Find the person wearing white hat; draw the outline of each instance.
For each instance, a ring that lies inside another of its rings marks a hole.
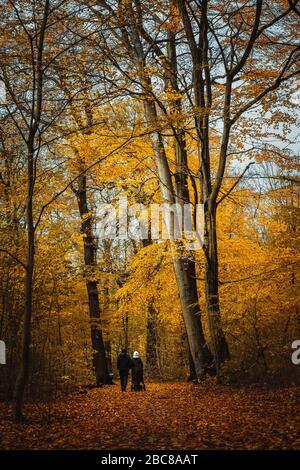
[[[138,391],[142,389],[144,387],[143,370],[143,363],[139,355],[139,351],[134,351],[131,365],[132,373],[132,388],[134,391]]]

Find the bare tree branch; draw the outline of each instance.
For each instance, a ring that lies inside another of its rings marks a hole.
[[[4,248],[0,248],[0,252],[6,253],[8,255],[24,268],[26,271],[27,269],[27,268],[26,264],[21,261],[17,256],[11,253],[11,252]]]
[[[234,189],[239,183],[242,179],[245,174],[250,167],[252,165],[256,163],[254,162],[250,162],[246,167],[242,173],[237,179],[235,182],[227,192],[223,194],[221,198],[217,201],[217,205],[218,205],[228,196],[229,196]]]

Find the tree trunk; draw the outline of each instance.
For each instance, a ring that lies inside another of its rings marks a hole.
[[[22,347],[21,366],[17,377],[14,391],[13,418],[15,422],[22,422],[23,420],[22,412],[24,395],[29,376],[30,352],[31,326],[32,311],[33,309],[32,304],[33,278],[35,255],[35,240],[33,216],[33,201],[34,173],[33,149],[28,154],[27,172],[28,176],[27,189],[26,215],[27,233],[27,267],[25,275],[25,303],[23,325]]]
[[[201,379],[205,375],[208,364],[210,364],[209,354],[204,337],[201,322],[195,271],[195,266],[187,256],[183,256],[176,252],[174,255],[174,267],[176,279],[179,291],[179,295],[191,353],[194,362],[197,379]],[[153,131],[151,135],[154,155],[160,181],[161,192],[164,203],[174,204],[175,200],[169,167],[161,135],[158,131]],[[152,101],[146,100],[144,104],[146,118],[150,125],[156,124],[157,120],[155,105]],[[172,243],[172,232],[169,239]]]
[[[151,79],[145,69],[145,56],[140,35],[139,21],[135,21],[135,13],[131,2],[126,3],[129,26],[129,36],[133,46],[130,45],[128,49],[129,54],[134,57],[138,74],[142,83],[145,93],[144,106],[145,118],[151,130],[151,138],[154,157],[160,183],[160,187],[163,203],[173,205],[176,201],[168,162],[164,146],[163,138],[159,129],[157,111],[153,93]],[[207,351],[200,318],[200,310],[196,285],[196,280],[190,276],[191,272],[186,267],[189,263],[186,257],[181,255],[178,249],[173,254],[174,266],[175,274],[178,287],[182,310],[192,357],[195,364],[197,379],[201,379],[205,374],[207,366],[206,361]],[[174,220],[171,223],[170,241],[174,243],[174,229],[175,225]],[[124,43],[128,44],[127,38]]]
[[[93,366],[94,366],[96,382],[97,386],[101,386],[105,384],[109,383],[108,366],[107,368],[106,354],[103,339],[102,331],[100,325],[100,314],[99,299],[98,292],[97,283],[93,281],[87,281],[86,285],[88,294],[89,308],[91,323],[91,335],[92,347],[94,351],[93,360]]]
[[[123,345],[122,347],[126,348],[128,351],[129,347],[129,316],[127,311],[124,316],[122,322],[123,322],[124,340]]]
[[[221,323],[218,283],[218,254],[217,245],[216,222],[216,208],[215,205],[205,210],[205,241],[206,253],[205,276],[205,280],[206,302],[209,328],[211,339],[216,371],[217,375],[219,375],[221,364],[225,361],[230,358],[228,347],[222,328]]]
[[[91,324],[91,337],[92,347],[94,351],[93,360],[93,365],[95,372],[96,384],[99,386],[110,382],[109,377],[105,349],[100,321],[100,311],[99,296],[97,282],[87,279],[86,284],[87,292],[88,296],[89,312]],[[95,241],[93,236],[92,217],[88,209],[86,183],[86,175],[79,177],[78,190],[73,189],[77,197],[78,206],[82,222],[81,226],[81,230],[84,236],[84,257],[85,265],[88,270],[87,277],[90,277],[93,273],[96,266],[96,248]]]
[[[189,369],[189,375],[187,380],[189,381],[193,381],[197,379],[196,374],[195,367],[192,356],[190,351],[189,344],[188,347],[188,351]]]
[[[146,358],[147,370],[149,374],[154,376],[159,373],[157,351],[158,353],[158,349],[157,322],[157,312],[152,302],[150,302],[148,307],[147,330],[146,353]]]
[[[174,264],[177,283],[179,289],[179,293],[189,346],[191,355],[193,359],[196,377],[197,379],[201,379],[212,365],[212,357],[207,347],[202,328],[200,311],[196,281],[194,277],[194,265],[187,260],[187,258],[176,258]]]
[[[205,231],[203,248],[206,261],[205,287],[208,323],[213,350],[216,372],[219,373],[221,363],[229,357],[228,347],[221,326],[218,286],[218,271],[216,225],[216,203],[217,193],[212,187],[211,159],[210,154],[210,111],[212,104],[212,82],[210,74],[208,38],[208,21],[207,17],[208,1],[204,0],[201,5],[201,11],[199,17],[200,33],[197,46],[191,26],[191,22],[185,2],[175,2],[180,12],[192,57],[193,69],[194,102],[196,109],[207,110],[195,116],[199,145],[199,178],[201,190],[201,201],[204,205]],[[224,119],[227,120],[230,104],[229,100],[231,87],[229,86],[225,95]],[[222,150],[225,160],[229,134],[229,126],[223,134]]]
[[[109,374],[112,374],[113,370],[112,364],[111,347],[111,343],[110,339],[107,339],[105,342],[105,347],[107,362],[108,370]]]
[[[203,344],[201,354],[204,354],[205,369],[212,373],[213,367],[213,358],[206,344],[202,330],[201,323],[200,310],[196,277],[196,268],[194,256],[192,250],[183,259],[184,268],[187,286],[184,290],[188,291],[182,295],[186,298],[187,307],[190,311],[187,317],[198,317],[198,323],[200,323],[200,335],[202,337],[197,339]],[[174,138],[174,146],[176,170],[175,179],[176,194],[175,197],[176,203],[181,207],[183,215],[184,205],[190,204],[190,195],[188,185],[188,157],[186,147],[186,137],[184,129],[173,126]],[[177,78],[178,73],[177,68],[176,33],[170,29],[168,32],[168,58],[170,66],[168,76],[166,82],[167,87],[171,87],[175,92],[179,93]],[[191,375],[194,379],[198,377],[197,368],[195,364],[191,365],[191,361],[193,361],[193,355],[191,351],[191,346],[189,343],[189,355],[190,371]],[[176,115],[182,113],[182,107],[181,98],[172,101],[170,106]],[[200,354],[196,349],[195,354]],[[192,220],[192,213],[190,215]],[[179,267],[179,273],[181,268]]]

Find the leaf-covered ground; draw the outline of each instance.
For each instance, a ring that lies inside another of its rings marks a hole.
[[[149,383],[146,392],[122,394],[117,386],[110,386],[68,396],[66,400],[50,404],[26,405],[25,410],[30,423],[26,425],[13,425],[10,418],[11,408],[1,404],[0,413],[0,449],[7,449],[171,449],[295,449],[300,448],[300,388],[290,388],[278,390],[264,390],[240,388],[212,384],[196,385],[184,383]]]

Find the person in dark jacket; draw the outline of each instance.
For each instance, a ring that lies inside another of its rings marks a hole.
[[[138,391],[142,389],[141,383],[142,384],[144,383],[143,374],[143,363],[137,351],[135,351],[133,355],[133,358],[131,362],[132,378],[133,391]]]
[[[123,348],[117,359],[117,367],[119,371],[121,388],[122,392],[125,392],[126,390],[129,372],[129,371],[131,367],[131,361],[130,357],[127,353],[127,349]]]

